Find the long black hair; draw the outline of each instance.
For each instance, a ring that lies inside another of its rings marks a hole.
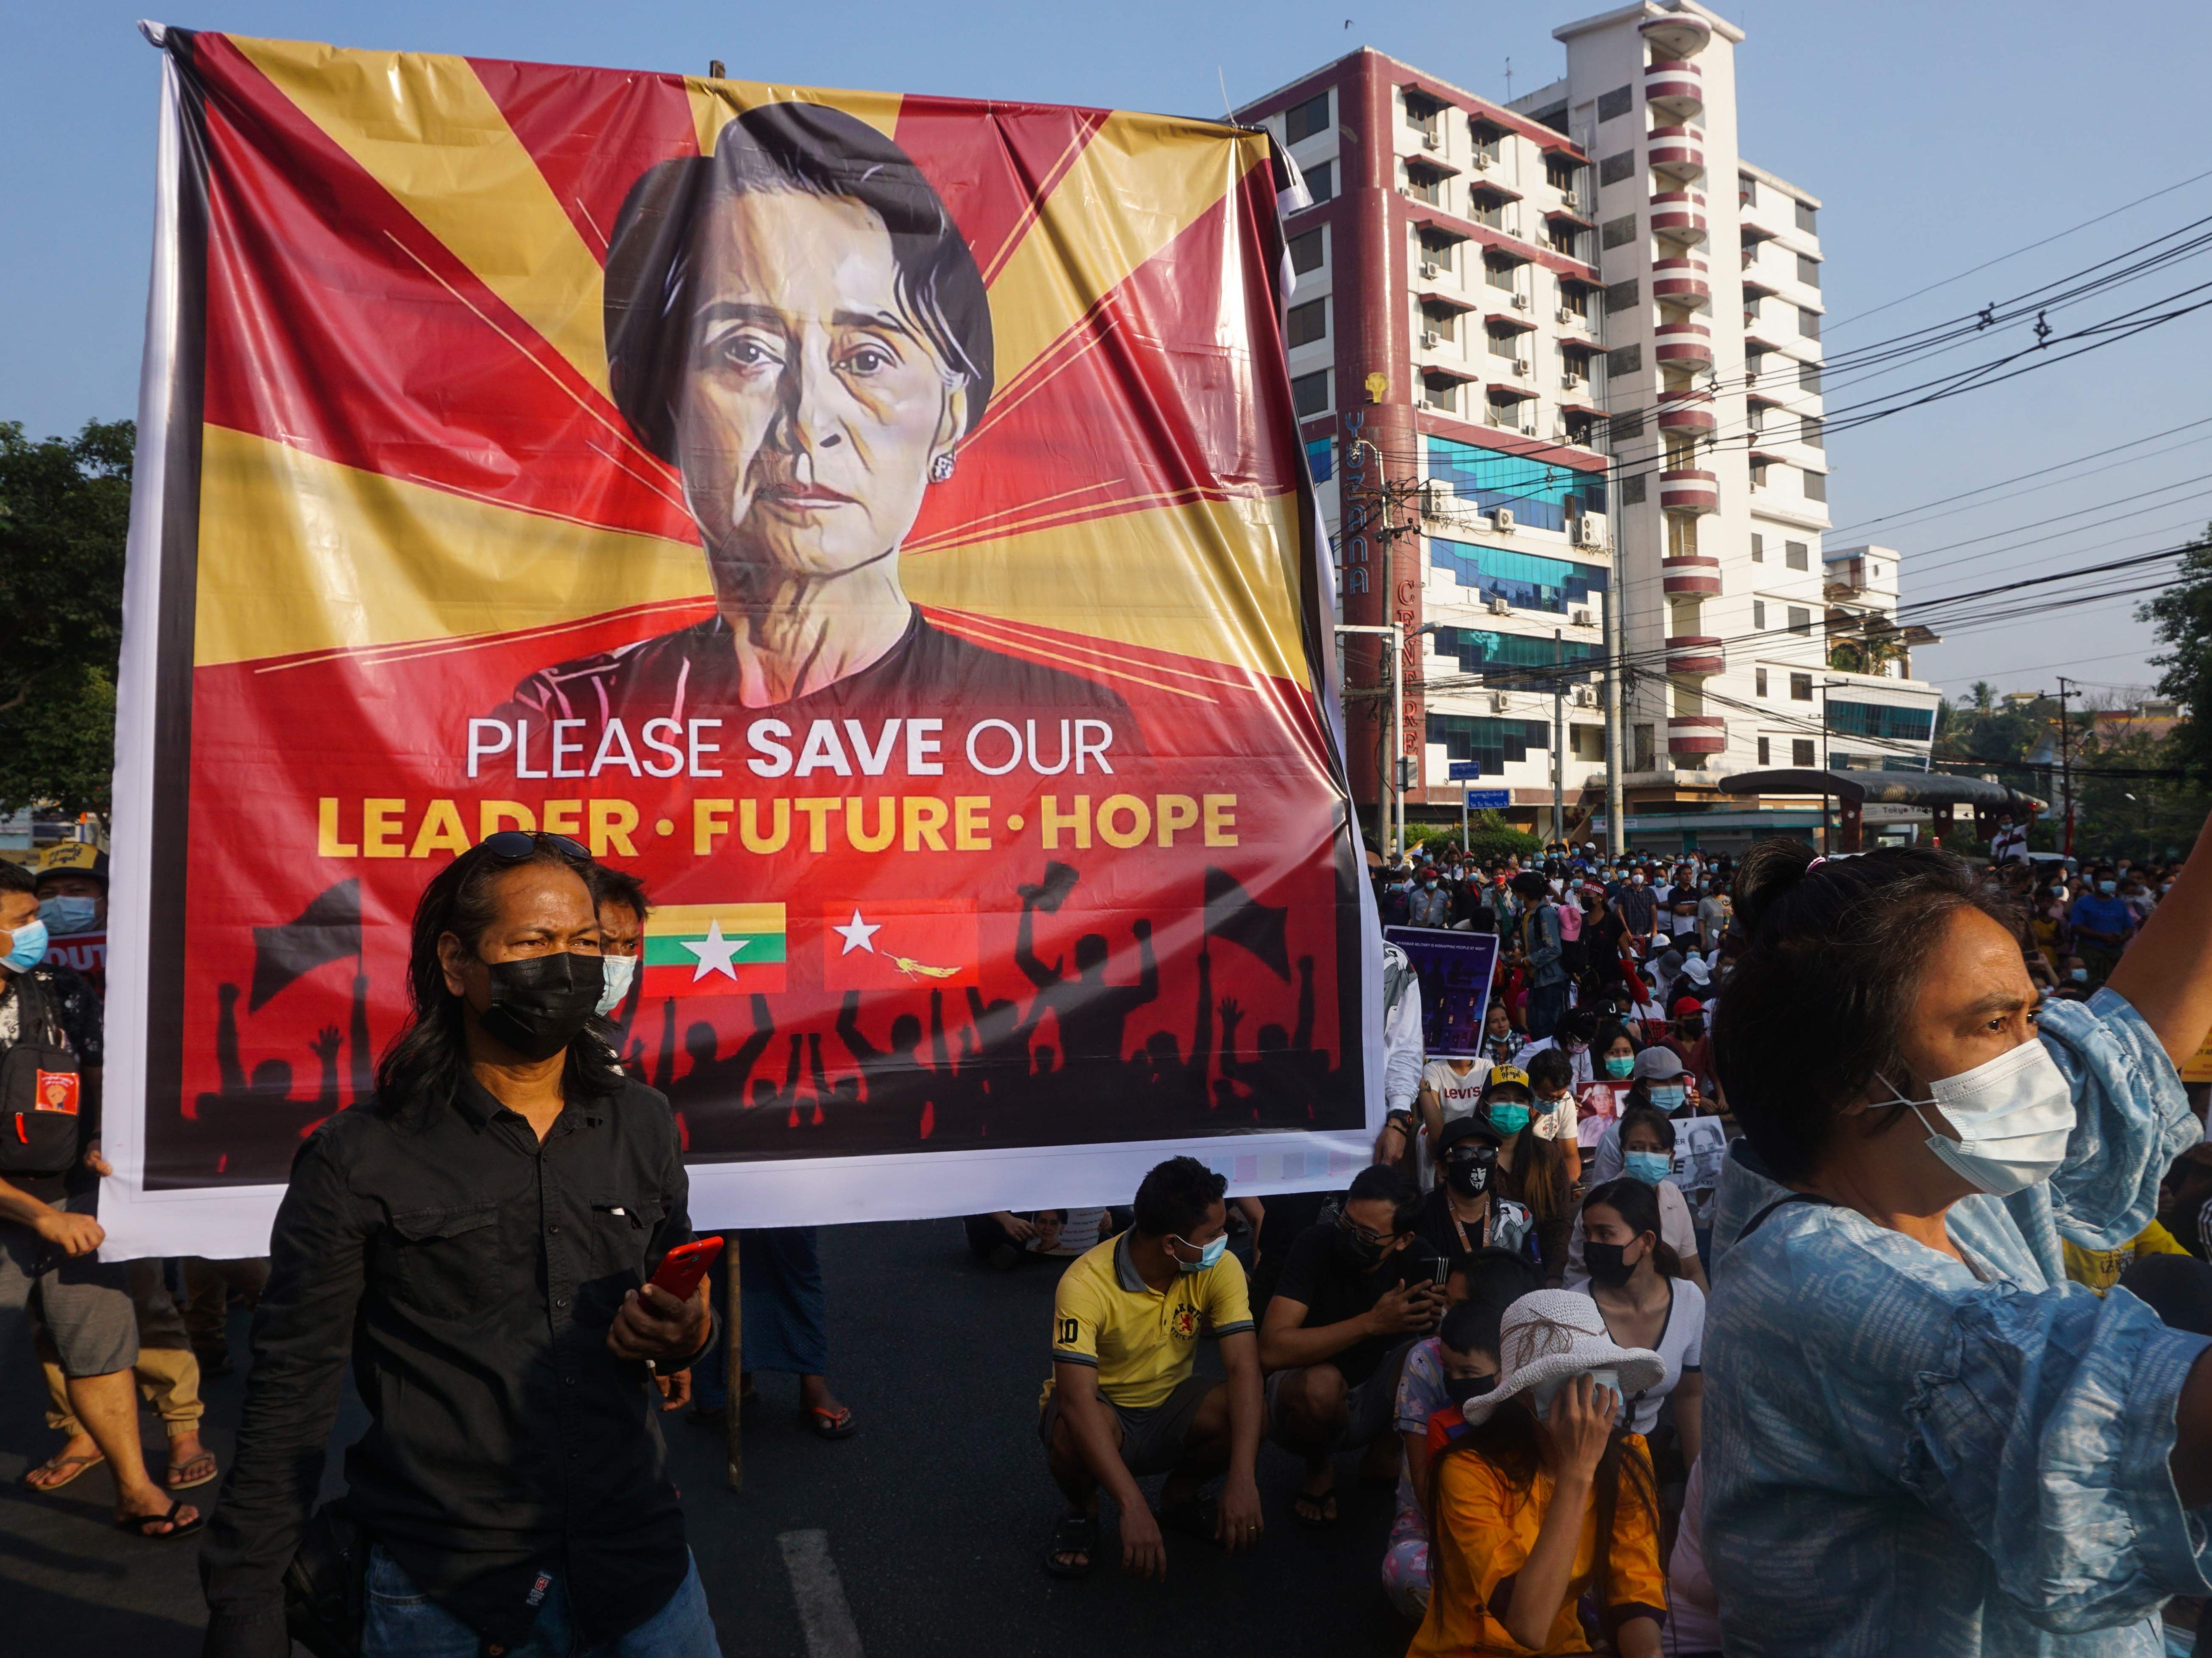
[[[1588,1210],[1599,1204],[1613,1210],[1633,1234],[1649,1233],[1654,1240],[1653,1259],[1655,1268],[1662,1276],[1672,1278],[1683,1276],[1679,1253],[1665,1242],[1662,1231],[1662,1218],[1656,1187],[1632,1176],[1620,1176],[1591,1188],[1583,1198],[1583,1206],[1586,1236]]]
[[[1720,995],[1711,1029],[1714,1064],[1727,1102],[1769,1175],[1784,1184],[1801,1181],[1815,1172],[1841,1109],[1867,1097],[1880,1072],[1905,1084],[1900,1045],[1929,957],[1954,916],[1978,910],[2020,938],[2021,921],[2008,899],[1951,853],[1921,848],[1891,848],[1844,859],[1818,859],[1802,842],[1774,838],[1755,844],[1746,855],[1733,887],[1736,918],[1749,942]]]
[[[451,932],[471,955],[500,914],[495,890],[500,875],[538,864],[574,873],[591,895],[586,865],[541,840],[529,854],[513,859],[496,859],[479,846],[460,854],[426,885],[413,915],[407,981],[410,1017],[380,1056],[375,1071],[378,1108],[419,1118],[448,1102],[469,1072],[463,999],[448,990],[439,954],[440,939]],[[562,1090],[571,1102],[611,1096],[625,1085],[614,1051],[589,1028],[569,1045],[563,1072]]]

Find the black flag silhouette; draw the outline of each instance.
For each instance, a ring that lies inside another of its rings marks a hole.
[[[1232,875],[1216,867],[1207,866],[1204,877],[1206,934],[1237,944],[1270,968],[1279,979],[1288,983],[1291,975],[1285,944],[1285,908],[1257,902]]]
[[[254,927],[257,956],[247,1011],[256,1011],[302,975],[329,962],[361,952],[362,911],[359,879],[354,877],[339,883],[319,895],[295,920],[279,926]]]

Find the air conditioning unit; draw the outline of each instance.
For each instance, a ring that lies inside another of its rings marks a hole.
[[[1584,384],[1584,376],[1577,371],[1571,368],[1565,371],[1562,377],[1564,388],[1570,390],[1577,389]]]
[[[1571,624],[1580,627],[1595,626],[1594,614],[1589,609],[1577,609],[1571,613]]]
[[[1577,192],[1571,189],[1561,191],[1562,203],[1567,210],[1575,210],[1579,209],[1580,203]]]
[[[1487,608],[1491,614],[1502,616],[1510,615],[1512,609],[1510,603],[1504,598],[1492,596],[1487,602]]]
[[[1505,693],[1492,693],[1490,699],[1490,704],[1494,713],[1502,714],[1509,712],[1512,706],[1511,698]]]
[[[1516,375],[1526,377],[1530,374],[1529,361],[1524,358],[1516,358],[1512,360],[1512,370]]]
[[[1479,171],[1487,171],[1494,163],[1495,158],[1478,148],[1474,153],[1471,159],[1473,167]]]
[[[1583,685],[1573,688],[1572,701],[1575,706],[1585,708],[1596,706],[1598,700],[1596,693],[1593,687]]]
[[[1559,308],[1556,313],[1556,320],[1560,325],[1566,326],[1577,325],[1584,320],[1578,313],[1563,306]]]
[[[1423,279],[1432,280],[1437,278],[1442,274],[1443,266],[1436,261],[1423,260],[1420,265],[1420,275]]]
[[[1419,488],[1419,514],[1424,519],[1440,520],[1446,517],[1445,506],[1449,493],[1433,481],[1425,481]]]
[[[1586,511],[1577,515],[1573,522],[1573,544],[1590,548],[1601,548],[1605,543],[1607,520],[1604,515]]]
[[[1522,421],[1519,429],[1522,435],[1532,437],[1537,435],[1538,428],[1536,422],[1532,418]]]
[[[1441,139],[1439,135],[1434,132],[1424,132],[1422,139],[1423,149],[1431,151],[1438,151],[1441,148]]]
[[[1514,308],[1525,311],[1532,307],[1532,298],[1528,295],[1516,292],[1511,297],[1511,302]]]
[[[1510,508],[1501,507],[1494,509],[1492,517],[1493,528],[1500,533],[1511,533],[1516,525],[1515,516]],[[1497,600],[1492,603],[1493,610],[1504,604],[1504,601]]]
[[[1420,343],[1425,349],[1436,349],[1442,343],[1442,335],[1437,330],[1423,330],[1420,337]]]

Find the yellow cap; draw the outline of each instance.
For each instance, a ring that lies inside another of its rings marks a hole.
[[[1485,1079],[1486,1089],[1503,1084],[1512,1084],[1527,1087],[1530,1085],[1528,1073],[1519,1067],[1510,1065],[1494,1066]]]

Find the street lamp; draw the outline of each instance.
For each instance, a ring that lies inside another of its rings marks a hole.
[[[1389,784],[1395,803],[1395,849],[1402,852],[1406,845],[1405,786],[1403,774],[1406,759],[1403,717],[1406,679],[1405,649],[1409,641],[1436,631],[1439,623],[1425,623],[1408,632],[1401,623],[1395,622],[1385,624],[1337,624],[1334,631],[1339,635],[1353,634],[1386,635],[1390,639],[1393,664],[1391,687],[1393,695],[1391,758]]]

